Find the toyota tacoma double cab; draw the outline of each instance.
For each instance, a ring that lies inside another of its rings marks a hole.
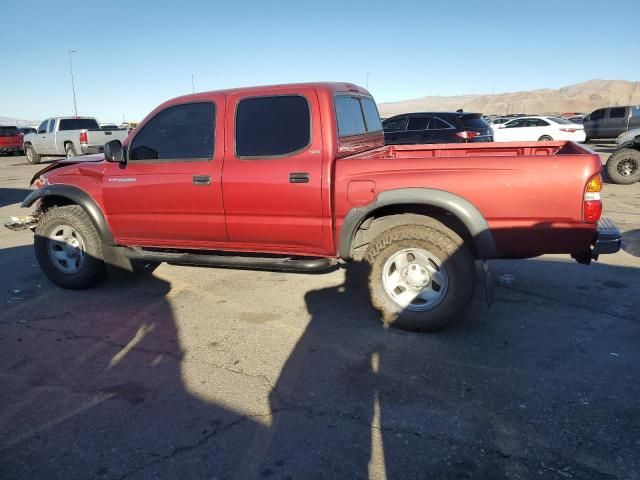
[[[235,89],[180,96],[157,107],[124,142],[107,142],[104,153],[62,160],[36,173],[22,207],[34,207],[33,214],[11,219],[6,227],[34,229],[36,258],[47,277],[64,288],[79,289],[98,285],[110,269],[149,272],[160,263],[314,272],[342,262],[361,261],[367,265],[371,301],[385,323],[407,329],[426,331],[441,328],[460,316],[472,297],[476,280],[476,260],[534,257],[545,253],[566,253],[583,263],[620,249],[620,233],[610,221],[601,221],[601,164],[598,155],[572,142],[484,143],[385,146],[382,126],[375,102],[367,90],[348,83],[313,83]]]

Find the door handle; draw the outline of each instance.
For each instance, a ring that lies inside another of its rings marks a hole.
[[[197,175],[193,176],[193,184],[199,186],[206,186],[211,184],[211,177],[207,175]]]
[[[289,182],[292,183],[308,183],[309,181],[309,173],[303,172],[293,172],[289,174]]]

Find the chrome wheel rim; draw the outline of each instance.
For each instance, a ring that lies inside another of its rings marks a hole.
[[[438,306],[446,296],[448,288],[448,276],[445,268],[441,261],[433,254],[423,249],[417,248],[406,248],[394,253],[385,263],[382,270],[382,282],[386,293],[393,301],[405,310],[414,311],[428,311]]]
[[[74,228],[68,225],[61,225],[54,228],[48,237],[47,248],[49,256],[54,266],[60,271],[67,274],[73,274],[78,272],[81,268],[84,262],[86,252],[84,243],[82,238]]]
[[[631,176],[635,175],[638,171],[638,162],[633,159],[625,159],[618,163],[616,169],[619,174],[623,176]]]
[[[66,158],[71,158],[75,155],[73,155],[71,149],[67,149],[66,154]]]
[[[26,155],[27,159],[31,164],[33,160],[33,154],[30,148],[26,150]]]

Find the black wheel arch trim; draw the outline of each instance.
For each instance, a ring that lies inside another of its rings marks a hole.
[[[497,257],[497,251],[493,236],[486,220],[476,207],[466,199],[452,193],[442,190],[426,188],[403,188],[381,192],[373,203],[365,206],[351,209],[344,219],[340,235],[339,252],[340,257],[344,259],[351,259],[351,244],[358,228],[374,211],[386,206],[414,204],[435,207],[448,211],[462,222],[473,238],[478,258],[489,259]]]
[[[111,231],[101,210],[88,193],[81,189],[70,185],[54,184],[32,191],[25,199],[20,206],[24,208],[32,206],[35,201],[50,196],[57,196],[66,198],[81,206],[89,216],[101,237],[105,245],[114,245],[114,240]]]

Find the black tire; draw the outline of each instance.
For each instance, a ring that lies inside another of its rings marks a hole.
[[[627,185],[640,181],[640,151],[629,148],[623,148],[614,152],[609,158],[606,163],[607,174],[614,183]]]
[[[547,135],[543,135],[537,140],[540,141],[553,141],[553,138],[551,136]]]
[[[102,241],[94,225],[84,210],[79,205],[69,205],[50,209],[41,217],[36,227],[34,242],[36,257],[41,268],[47,277],[56,284],[67,289],[83,289],[92,287],[99,283],[106,278],[106,268],[103,260]],[[79,264],[79,269],[73,273],[65,273],[52,258],[50,251],[50,238],[56,234],[56,230],[64,227],[71,227],[84,247],[82,251],[84,252],[83,259]]]
[[[41,156],[37,154],[35,150],[32,145],[27,145],[25,148],[25,153],[28,163],[33,164],[39,164],[41,161]]]
[[[77,153],[73,144],[71,143],[67,143],[65,146],[65,154],[67,158],[76,157],[77,155]]]
[[[424,223],[403,225],[390,228],[379,235],[369,246],[365,255],[365,261],[370,265],[369,286],[372,305],[380,312],[384,323],[401,329],[424,332],[437,330],[447,326],[461,315],[472,298],[475,285],[475,265],[474,260],[463,240],[453,231],[435,219],[427,218]],[[437,305],[427,311],[414,311],[403,307],[393,299],[385,289],[383,277],[386,265],[390,258],[403,250],[412,248],[424,250],[440,261],[445,268],[445,274],[448,279],[448,285],[443,297]]]

